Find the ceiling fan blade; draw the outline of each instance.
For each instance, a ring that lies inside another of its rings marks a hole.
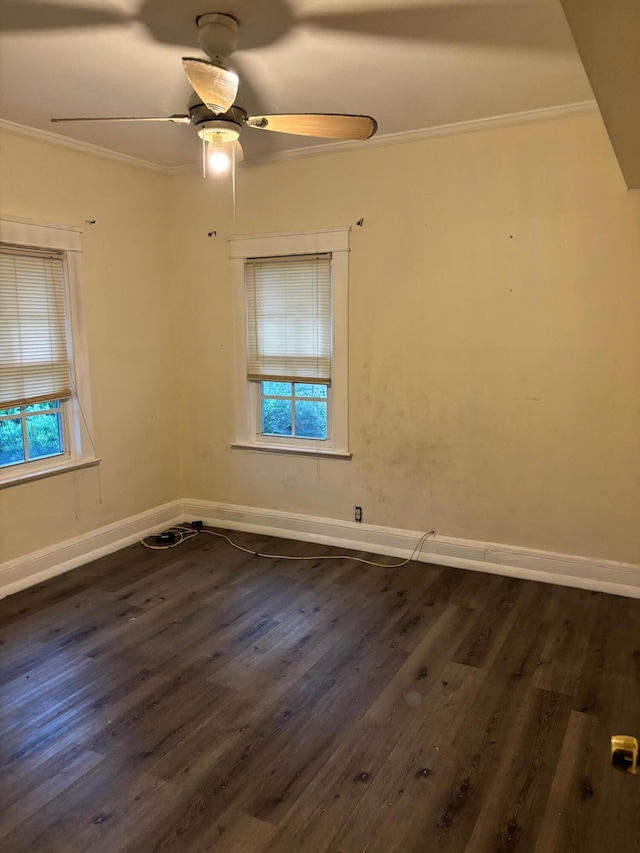
[[[179,124],[188,124],[192,122],[188,115],[176,115],[159,117],[85,117],[53,118],[50,120],[52,123],[69,122],[169,122]]]
[[[377,129],[377,122],[371,116],[331,114],[289,114],[281,115],[252,116],[246,120],[249,125],[260,129],[298,135],[345,140],[364,140],[373,136]]]
[[[0,31],[21,31],[71,28],[123,23],[131,20],[130,16],[117,9],[105,7],[91,7],[74,4],[41,2],[26,0],[0,0]]]
[[[183,67],[191,85],[206,106],[214,113],[224,113],[234,104],[237,95],[239,80],[236,74],[205,60],[194,58],[183,58]]]

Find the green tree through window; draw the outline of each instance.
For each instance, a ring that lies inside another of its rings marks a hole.
[[[261,382],[261,403],[262,433],[266,435],[285,436],[326,440],[327,436],[327,386],[322,384],[275,382]]]
[[[64,446],[61,423],[60,401],[47,401],[24,406],[0,410],[0,467],[53,456],[64,453]]]

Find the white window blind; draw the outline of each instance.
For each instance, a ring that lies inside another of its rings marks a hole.
[[[46,401],[64,399],[71,396],[71,379],[66,320],[63,260],[61,254],[0,246],[0,409]]]
[[[306,382],[331,384],[331,254],[253,259],[247,259],[245,263],[245,286],[247,315],[248,379],[255,380]]]

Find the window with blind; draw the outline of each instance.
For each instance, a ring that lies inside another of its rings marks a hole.
[[[67,337],[63,258],[61,254],[48,254],[0,246],[0,409],[23,406],[53,399],[65,399],[71,396],[70,364]]]
[[[237,370],[236,438],[232,446],[293,452],[311,452],[347,456],[347,382],[348,228],[333,231],[278,235],[259,238],[236,238],[230,242],[236,292]]]
[[[74,229],[62,229],[0,218],[0,486],[96,461],[92,450],[88,450],[90,414],[85,365],[81,357],[85,349],[80,321],[81,305],[78,290],[80,275],[80,234]],[[74,325],[72,304],[78,317]],[[76,288],[69,288],[71,278]]]
[[[255,259],[248,259],[245,264],[245,285],[247,318],[248,380],[260,382],[259,420],[258,429],[262,435],[277,437],[281,436],[326,441],[328,437],[327,409],[331,374],[331,255],[324,254]]]
[[[324,254],[274,258],[248,259],[245,264],[245,280],[247,313],[248,379],[290,382],[321,382],[330,385],[331,375],[331,255]]]

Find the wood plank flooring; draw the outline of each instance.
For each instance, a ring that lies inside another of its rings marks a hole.
[[[333,557],[339,552],[324,546],[235,533],[232,538],[250,549],[315,558],[307,561],[268,560],[239,552],[223,540],[203,534],[177,548],[154,552],[135,545],[0,602],[0,851],[143,853],[154,851],[213,851],[217,853],[499,853],[599,853],[640,851],[640,778],[611,769],[608,744],[611,734],[640,734],[640,601],[417,563],[400,568],[379,568]]]

